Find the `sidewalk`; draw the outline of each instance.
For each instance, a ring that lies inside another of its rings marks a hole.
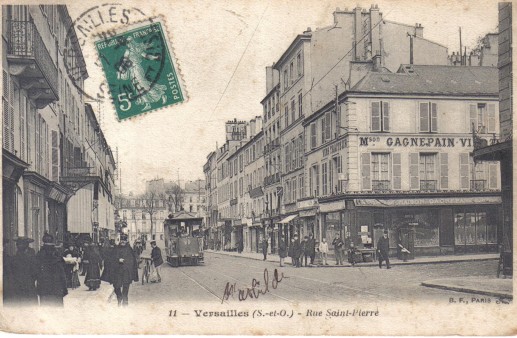
[[[422,282],[421,285],[427,287],[436,288],[467,293],[477,294],[495,297],[511,299],[513,300],[512,289],[512,278],[478,277],[464,277],[462,278],[448,278],[438,279]]]
[[[86,305],[91,306],[104,306],[108,304],[108,298],[112,292],[114,288],[110,284],[105,282],[101,282],[100,288],[95,291],[88,291],[88,287],[84,286],[84,275],[79,277],[81,284],[81,286],[75,289],[68,289],[68,295],[64,297],[64,304],[65,308],[78,308],[82,307]],[[117,304],[116,296],[115,295],[110,303]]]
[[[391,265],[433,264],[446,263],[466,262],[471,261],[499,260],[499,254],[495,253],[496,254],[482,254],[452,255],[436,256],[416,257],[415,259],[405,262],[393,257],[390,261]],[[257,260],[263,260],[263,255],[260,253],[256,253],[242,252],[244,253],[221,251],[205,250],[205,252],[209,253]],[[352,265],[347,262],[343,265],[335,265],[335,260],[329,258],[328,261],[329,265],[314,265],[314,267],[328,268],[335,267],[352,267]],[[279,264],[279,258],[278,254],[267,254],[267,262],[274,262]],[[374,261],[375,262],[356,263],[356,267],[369,267],[378,266],[378,262]],[[291,260],[288,256],[283,263],[287,265],[291,265]]]

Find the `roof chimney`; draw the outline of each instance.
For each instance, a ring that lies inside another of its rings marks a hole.
[[[421,38],[423,38],[423,28],[421,24],[420,23],[416,23],[415,28],[415,36]]]

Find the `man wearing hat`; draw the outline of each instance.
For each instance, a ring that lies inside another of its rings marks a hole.
[[[150,242],[152,248],[151,257],[152,258],[156,273],[157,273],[157,283],[161,282],[161,277],[160,273],[161,271],[161,267],[164,261],[163,260],[161,250],[157,245],[155,239]]]
[[[29,244],[35,240],[22,236],[16,239],[17,252],[11,261],[11,274],[12,290],[13,296],[12,300],[18,304],[22,305],[37,305],[38,301],[35,284],[37,272],[37,262],[35,256],[30,249]]]
[[[62,257],[57,254],[53,236],[47,233],[45,233],[42,240],[43,242],[43,246],[36,256],[37,260],[38,272],[36,276],[37,286],[37,292],[39,296],[41,306],[63,306],[63,297],[68,294],[66,283],[66,278],[64,268],[64,261]]]
[[[387,228],[384,232],[383,237],[382,237],[378,240],[377,247],[379,264],[379,268],[382,268],[382,261],[386,261],[387,270],[391,268],[389,258],[389,243],[388,232]]]
[[[128,294],[130,285],[133,281],[138,282],[138,268],[135,255],[128,242],[127,235],[121,233],[119,245],[115,249],[115,266],[112,277],[112,282],[118,302],[118,305],[127,306],[128,304]]]

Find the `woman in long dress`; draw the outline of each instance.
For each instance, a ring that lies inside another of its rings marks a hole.
[[[64,267],[66,278],[66,284],[67,288],[71,288],[74,289],[80,286],[79,275],[78,271],[79,266],[80,254],[75,248],[73,244],[69,244],[69,247],[63,252],[63,256],[65,263],[65,267]]]
[[[95,244],[91,244],[87,249],[84,256],[84,260],[88,262],[88,266],[86,275],[85,280],[85,285],[89,287],[89,291],[93,291],[99,288],[101,283],[100,276],[100,271],[102,262],[102,258],[98,246]]]

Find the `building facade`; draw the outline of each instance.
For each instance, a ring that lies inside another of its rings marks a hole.
[[[317,199],[318,221],[317,237],[331,240],[337,233],[360,248],[373,248],[385,229],[389,230],[392,251],[397,253],[398,243],[409,248],[414,255],[496,251],[501,239],[500,214],[501,204],[499,164],[493,161],[474,161],[472,154],[474,147],[472,135],[475,130],[478,136],[488,142],[498,138],[499,128],[496,69],[492,67],[466,67],[402,65],[397,73],[382,72],[372,64],[371,69],[351,88],[310,118],[305,120],[307,159],[306,173],[309,177],[309,187]]]
[[[47,5],[21,6],[2,6],[3,45],[2,66],[3,90],[2,96],[3,114],[3,231],[9,253],[14,251],[14,239],[19,236],[27,236],[34,239],[34,249],[40,249],[43,232],[49,232],[59,241],[67,241],[74,229],[76,217],[81,217],[85,225],[81,232],[97,240],[101,229],[114,230],[111,192],[115,165],[111,151],[97,124],[93,133],[91,125],[96,123],[94,113],[86,107],[82,97],[83,82],[88,76],[82,54],[66,6]],[[88,201],[94,211],[84,213],[84,206],[73,201],[86,190],[96,189],[91,185],[102,188],[89,194]],[[76,69],[80,70],[72,83],[66,69]],[[91,147],[92,133],[97,135],[99,146]]]

